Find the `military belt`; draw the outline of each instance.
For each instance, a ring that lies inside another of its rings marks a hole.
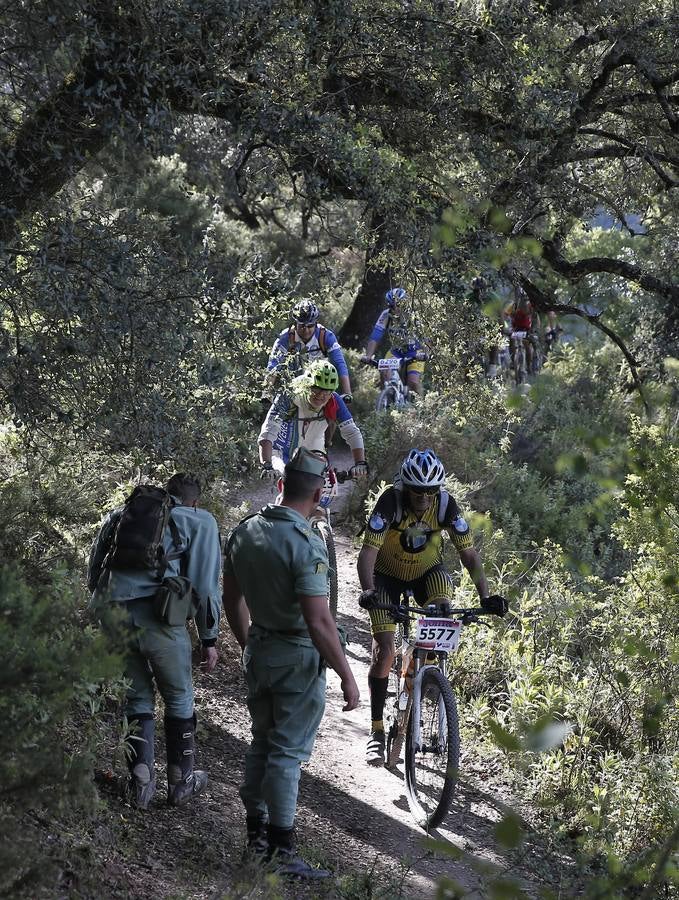
[[[296,629],[270,629],[255,623],[254,622],[250,629],[268,634],[275,635],[279,635],[297,637],[310,637],[308,629],[304,628]]]

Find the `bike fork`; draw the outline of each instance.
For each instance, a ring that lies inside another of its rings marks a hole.
[[[412,692],[412,709],[411,713],[412,727],[412,736],[413,750],[417,752],[422,750],[421,741],[421,693],[422,683],[425,671],[428,669],[438,667],[431,665],[421,666],[413,679]],[[439,720],[441,716],[441,712],[439,709]]]

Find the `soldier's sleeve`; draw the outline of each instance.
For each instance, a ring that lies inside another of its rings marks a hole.
[[[396,516],[396,504],[395,491],[393,487],[388,487],[380,494],[374,507],[369,516],[364,534],[363,545],[377,549],[381,548],[387,533]]]
[[[294,572],[295,594],[303,596],[325,596],[327,592],[329,569],[327,550],[321,538],[308,526],[300,524],[295,524],[295,529],[299,537],[294,558]]]
[[[218,635],[221,607],[219,581],[221,562],[221,550],[217,523],[213,516],[205,512],[199,519],[197,529],[191,537],[186,574],[190,580],[199,601],[199,605],[195,619],[198,632],[202,641],[215,640]]]

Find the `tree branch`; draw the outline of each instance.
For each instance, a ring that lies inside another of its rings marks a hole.
[[[638,363],[621,338],[600,320],[600,314],[592,315],[576,306],[551,301],[541,289],[521,273],[517,273],[518,280],[525,291],[528,297],[538,311],[553,311],[560,314],[575,315],[587,321],[603,333],[620,349],[626,360],[635,386],[642,401],[646,413],[650,413],[650,407],[638,374]]]
[[[572,262],[566,259],[552,240],[541,240],[544,258],[551,266],[557,272],[570,280],[577,280],[587,275],[604,272],[621,277],[636,284],[652,293],[658,294],[679,305],[679,285],[673,284],[645,271],[638,266],[623,260],[605,257],[590,257]]]

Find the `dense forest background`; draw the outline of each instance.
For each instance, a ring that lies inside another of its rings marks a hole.
[[[223,497],[254,476],[261,376],[268,348],[297,298],[312,297],[349,349],[362,347],[389,285],[403,284],[432,353],[424,400],[403,413],[377,417],[371,410],[376,384],[348,353],[375,486],[411,446],[433,446],[447,462],[455,495],[469,508],[491,580],[513,605],[506,624],[478,635],[455,662],[466,728],[488,760],[505,769],[551,830],[597,868],[591,897],[677,896],[679,745],[678,679],[679,439],[679,12],[674,2],[523,2],[182,0],[117,4],[81,0],[2,4],[0,11],[0,561],[0,813],[9,839],[0,848],[0,890],[14,897],[50,873],[35,851],[39,822],[97,807],[91,775],[109,701],[120,692],[120,665],[85,618],[84,564],[99,519],[139,478],[160,479],[175,469],[191,469],[212,485],[206,503],[224,524],[236,516]],[[497,337],[497,309],[520,286],[541,312],[558,311],[570,337],[524,396],[485,379],[483,359]]]

